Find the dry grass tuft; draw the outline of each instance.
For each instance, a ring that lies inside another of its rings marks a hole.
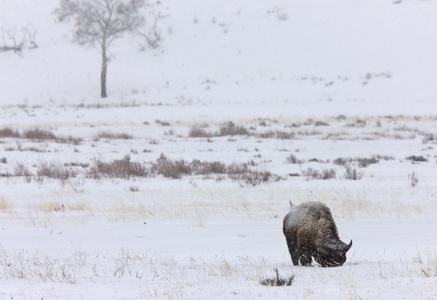
[[[122,201],[112,207],[109,212],[108,218],[110,222],[130,222],[140,220],[146,218],[148,218],[153,215],[153,214],[148,207],[141,203],[126,203]]]
[[[274,268],[275,274],[276,272],[276,277],[271,278],[267,278],[260,281],[261,286],[262,285],[271,286],[291,286],[294,280],[294,275],[292,275],[289,277],[288,278],[284,278],[279,276],[279,272],[277,268]]]
[[[91,211],[91,207],[90,204],[84,201],[78,201],[80,202],[76,202],[68,204],[67,207],[69,210],[78,211]]]
[[[0,196],[0,210],[4,212],[5,212],[9,211],[13,209],[13,207],[12,203],[11,203],[4,198],[5,197]]]
[[[35,210],[40,212],[49,213],[63,212],[65,211],[65,207],[64,204],[60,203],[57,201],[43,201],[30,206],[29,207],[30,210]]]

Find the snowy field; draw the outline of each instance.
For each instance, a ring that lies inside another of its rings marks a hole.
[[[108,99],[99,99],[99,54],[96,49],[80,47],[71,40],[72,25],[58,23],[52,11],[59,5],[57,0],[0,0],[0,27],[3,33],[0,47],[22,40],[28,31],[35,32],[36,49],[27,39],[22,52],[0,51],[0,287],[0,299],[437,299],[437,1],[339,0],[294,1],[168,0],[153,2],[144,12],[146,17],[161,14],[157,27],[163,39],[157,49],[149,49],[139,37],[127,36],[113,44],[108,74]],[[320,201],[330,206],[342,240],[354,242],[343,267],[293,267],[282,232],[282,219],[288,211],[290,201],[295,205],[310,201]],[[283,279],[293,278],[291,286],[264,286],[260,281],[276,277],[275,268]]]

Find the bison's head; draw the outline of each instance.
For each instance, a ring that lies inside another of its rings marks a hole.
[[[330,242],[322,244],[318,249],[318,250],[314,257],[317,263],[318,263],[323,267],[333,267],[342,266],[346,260],[346,252],[351,248],[352,244],[352,239],[349,245],[339,240],[335,240]]]

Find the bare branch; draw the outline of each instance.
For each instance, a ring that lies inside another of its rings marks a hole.
[[[36,38],[37,30],[33,25],[31,25],[28,27],[23,28],[23,31],[26,33],[30,43],[32,45],[31,49],[38,48],[38,46],[36,42]]]

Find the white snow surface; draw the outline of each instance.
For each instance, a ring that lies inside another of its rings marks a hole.
[[[0,47],[13,43],[6,32],[14,32],[17,42],[24,37],[23,28],[35,28],[37,48],[32,50],[28,42],[21,52],[0,51],[0,299],[437,299],[437,83],[437,1],[401,0],[295,0],[291,1],[171,0],[150,1],[143,13],[149,21],[153,11],[162,15],[157,25],[163,39],[158,49],[140,48],[144,41],[139,36],[127,36],[114,42],[108,73],[108,99],[99,98],[100,53],[94,47],[81,47],[72,41],[72,24],[59,23],[54,13],[58,0],[0,0]],[[309,201],[320,201],[330,206],[342,241],[354,243],[343,266],[332,268],[293,266],[282,232],[282,220],[291,202],[295,205]],[[253,172],[270,172],[281,179],[255,184],[223,175],[188,175],[174,180],[161,175],[122,178],[94,177],[90,175],[97,161],[114,162],[129,156],[130,161],[150,169],[162,153],[171,161],[221,162],[226,165],[247,165]],[[275,268],[283,278],[295,277],[291,286],[264,286],[261,280],[276,277]],[[247,134],[221,136],[214,134],[229,122],[247,129]],[[73,171],[76,176],[50,178],[42,173],[43,166]],[[358,180],[345,179],[346,167],[335,163],[337,158],[350,159],[349,166],[363,177]],[[335,179],[323,180],[308,176],[310,170],[335,170]],[[54,134],[59,139],[26,137],[24,132],[36,129]],[[200,128],[211,136],[189,137],[192,128]],[[102,137],[102,133],[127,134],[130,138]],[[368,166],[361,165],[358,158],[376,160]],[[18,136],[6,135],[6,128],[16,132]]]

